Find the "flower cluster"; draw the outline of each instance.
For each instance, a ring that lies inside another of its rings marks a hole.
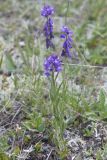
[[[65,39],[65,40],[63,44],[63,49],[61,55],[62,56],[68,57],[71,58],[72,56],[71,55],[71,51],[70,50],[72,47],[72,42],[73,42],[72,38],[73,32],[69,30],[69,28],[65,26],[64,26],[61,31],[62,31],[62,33],[60,37]]]
[[[53,54],[48,57],[46,59],[44,63],[45,73],[46,76],[50,76],[51,72],[60,72],[62,69],[62,65],[61,61],[57,55]]]
[[[47,20],[44,26],[44,29],[43,29],[46,40],[46,48],[53,47],[54,47],[53,43],[52,42],[52,38],[54,38],[53,31],[53,21],[51,17],[50,17],[53,13],[54,15],[54,8],[50,6],[43,6],[45,7],[41,10],[41,14],[42,16],[47,18]]]
[[[54,8],[48,5],[46,5],[42,8],[41,13],[41,15],[46,18],[46,21],[43,29],[44,35],[46,39],[46,48],[52,47],[53,48],[54,46],[52,42],[53,37],[54,39],[53,30],[53,21],[51,16],[54,14]],[[72,38],[73,33],[68,27],[64,26],[63,26],[61,30],[62,34],[61,32],[60,38],[63,38],[64,39],[63,48],[61,54],[61,56],[68,57],[68,58],[72,58],[71,50],[73,41]],[[46,59],[44,63],[45,74],[46,76],[50,76],[51,72],[60,72],[62,69],[62,65],[61,61],[57,55],[53,54],[46,58]]]
[[[48,5],[46,6],[44,6],[41,11],[41,15],[45,17],[47,17],[53,14],[54,14],[54,8]]]
[[[48,18],[47,22],[45,23],[44,27],[43,31],[44,29],[44,34],[46,38],[46,48],[53,47],[53,44],[51,40],[52,40],[53,37],[54,39],[53,30],[53,22],[51,18]]]

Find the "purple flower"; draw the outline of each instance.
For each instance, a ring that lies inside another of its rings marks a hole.
[[[45,5],[41,11],[41,15],[45,17],[47,17],[53,14],[54,14],[54,8],[48,5],[46,5],[46,7]]]
[[[46,37],[46,48],[53,47],[52,38],[54,38],[53,31],[53,22],[51,18],[48,18],[44,26],[44,29],[43,29],[45,37]]]
[[[53,54],[48,57],[46,59],[44,63],[45,74],[46,76],[50,76],[51,72],[60,72],[62,69],[62,65],[61,61],[57,55]]]
[[[52,38],[54,38],[53,31],[53,21],[51,17],[50,17],[54,12],[54,11],[53,7],[49,6],[44,6],[44,7],[41,11],[41,15],[45,17],[46,17],[47,20],[44,26],[44,27],[43,31],[46,39],[46,48],[53,47],[54,49],[54,46],[52,42]]]
[[[69,28],[65,26],[64,26],[61,31],[62,31],[62,35],[61,33],[60,38],[64,38],[65,40],[63,44],[63,48],[62,51],[61,56],[63,56],[71,58],[72,57],[70,49],[72,48],[72,42],[73,42],[72,38],[73,32],[69,30]]]
[[[63,33],[62,35],[71,35],[72,37],[73,33],[73,32],[69,30],[69,28],[65,26],[63,26],[61,30]]]

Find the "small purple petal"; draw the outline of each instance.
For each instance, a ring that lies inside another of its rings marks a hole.
[[[61,33],[60,38],[66,38],[66,35],[62,34]]]
[[[45,74],[47,77],[51,75],[50,74],[49,72],[45,72]]]

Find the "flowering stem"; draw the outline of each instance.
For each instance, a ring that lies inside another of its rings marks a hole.
[[[51,85],[51,89],[50,93],[51,97],[50,96],[52,105],[52,111],[54,115],[54,117],[56,117],[58,105],[56,102],[58,101],[56,101],[57,99],[56,86],[56,79],[55,81],[56,78],[54,74],[54,72],[52,72],[52,76]]]
[[[69,8],[69,2],[70,4],[69,0],[67,0],[67,9],[65,17],[65,26],[67,23],[67,19]]]

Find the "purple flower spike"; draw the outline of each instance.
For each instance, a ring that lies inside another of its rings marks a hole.
[[[64,26],[61,31],[62,31],[62,35],[61,33],[60,38],[66,39],[65,40],[63,44],[63,49],[61,55],[62,56],[68,57],[71,58],[72,57],[70,49],[72,48],[72,42],[73,42],[72,38],[73,32],[69,30],[69,28],[65,26]]]
[[[44,63],[45,74],[47,77],[50,76],[51,72],[55,72],[59,73],[62,69],[62,65],[61,61],[57,55],[53,54],[48,57],[46,59]]]
[[[64,34],[65,35],[66,34],[67,35],[71,35],[72,37],[73,33],[73,32],[69,30],[69,28],[65,26],[63,26],[61,30]]]
[[[54,8],[48,5],[46,5],[46,7],[45,5],[41,11],[41,15],[45,17],[47,17],[53,14],[54,14]]]
[[[46,48],[48,49],[50,47],[54,48],[54,46],[52,42],[52,38],[54,38],[53,31],[53,21],[51,17],[50,17],[53,13],[54,15],[54,8],[48,5],[47,6],[43,6],[45,7],[41,10],[41,15],[45,17],[46,17],[47,20],[44,26],[44,27],[43,31],[46,39]]]
[[[45,37],[46,37],[46,48],[53,47],[52,38],[54,38],[53,31],[53,22],[51,18],[48,18],[44,26],[44,29],[43,29]]]

